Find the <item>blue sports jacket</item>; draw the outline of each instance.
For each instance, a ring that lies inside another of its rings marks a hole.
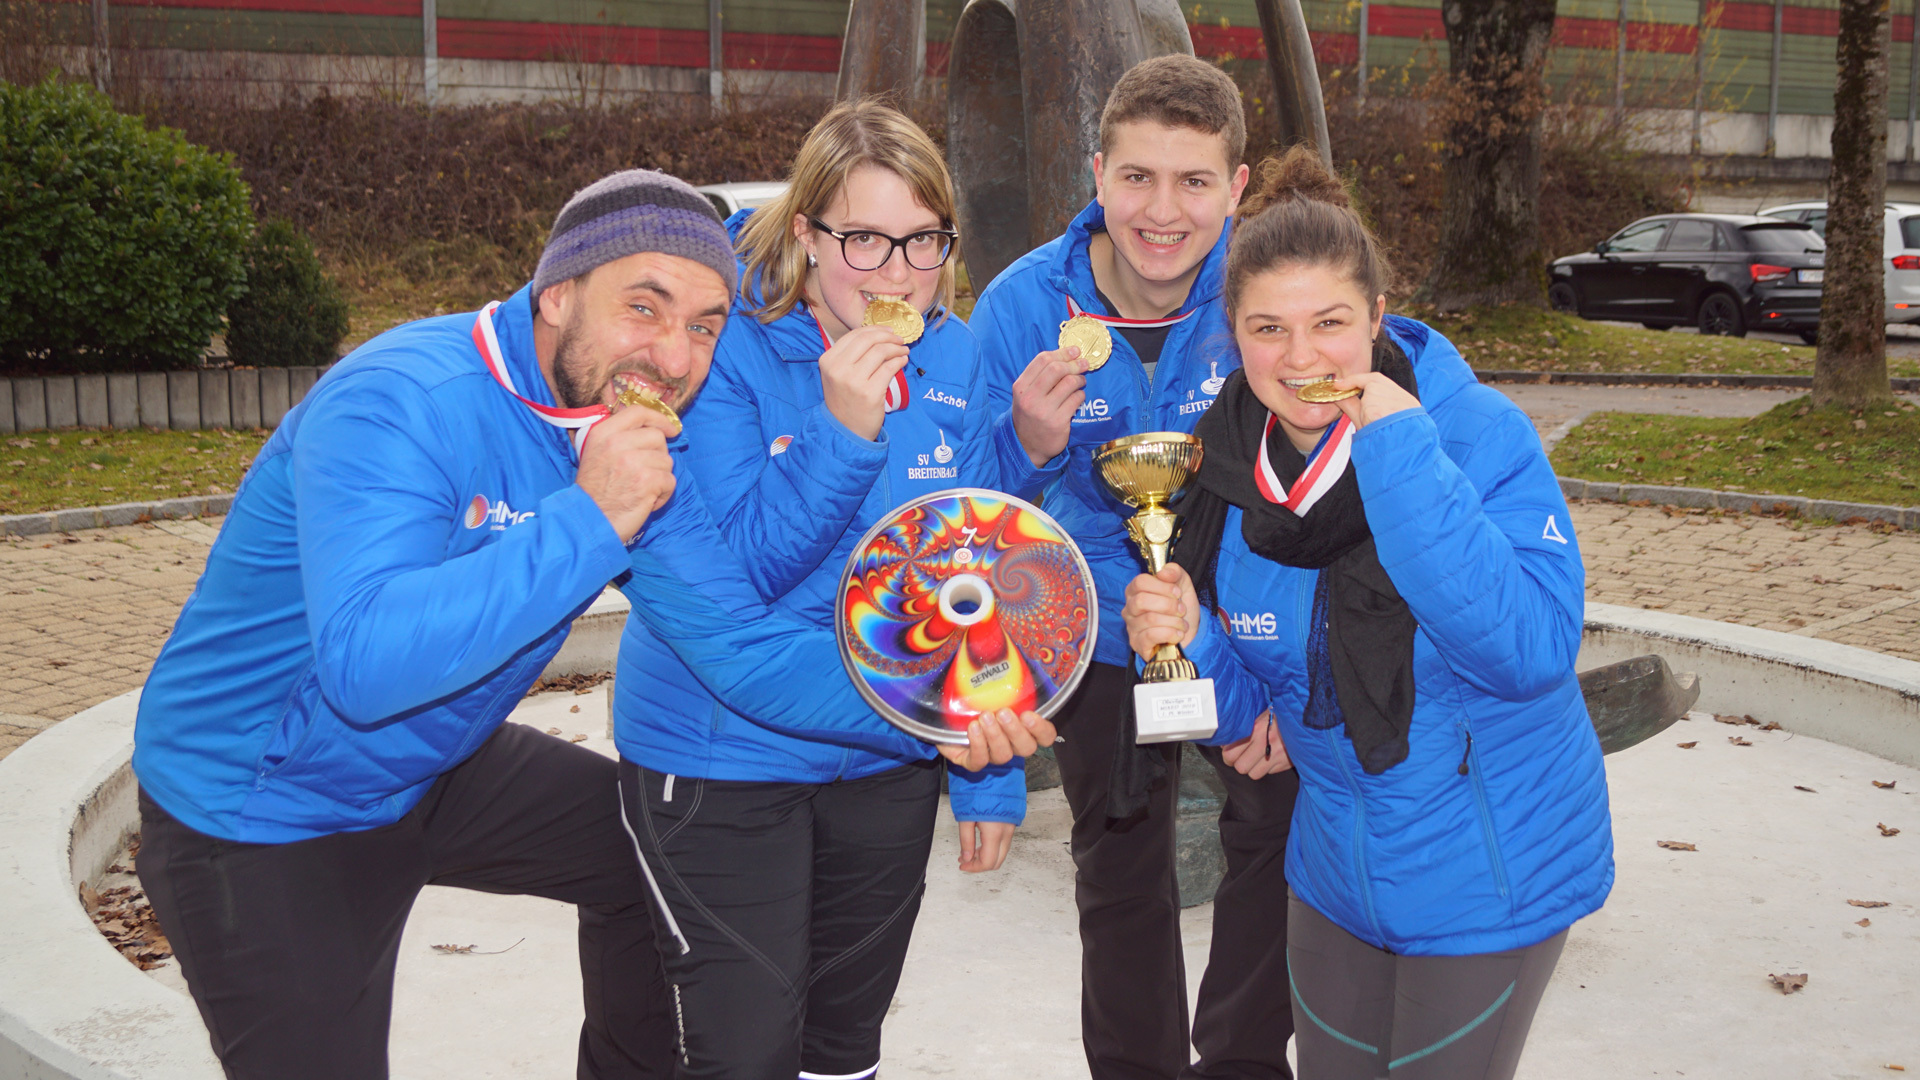
[[[1175,314],[1192,314],[1170,328],[1151,381],[1130,345],[1116,333],[1108,363],[1088,374],[1085,401],[1072,421],[1068,448],[1041,472],[1046,484],[1042,505],[1074,539],[1090,562],[1100,605],[1100,631],[1095,660],[1122,666],[1131,660],[1120,612],[1127,583],[1144,568],[1125,532],[1125,522],[1135,511],[1108,493],[1092,465],[1093,450],[1109,440],[1146,431],[1192,431],[1239,361],[1226,320],[1221,293],[1230,223],[1205,259],[1185,302]],[[1068,318],[1068,296],[1083,310],[1112,315],[1098,299],[1087,250],[1093,232],[1104,231],[1104,212],[1093,202],[1072,221],[1064,234],[1017,259],[985,289],[969,323],[980,344],[981,362],[998,441],[1013,441],[1010,411],[1012,385],[1038,353],[1057,348],[1059,324]]]
[[[765,719],[803,729],[832,724],[864,704],[846,681],[802,689],[739,660],[748,648],[816,669],[839,660],[830,634],[748,607],[721,611],[701,604],[670,563],[684,549],[698,553],[700,574],[744,583],[697,496],[675,497],[629,552],[592,499],[572,482],[578,462],[564,433],[544,423],[492,379],[474,345],[472,312],[408,324],[371,340],[329,372],[267,442],[245,478],[197,585],[147,681],[139,706],[133,764],[142,788],[172,815],[204,834],[242,842],[279,843],[391,824],[416,805],[437,777],[463,760],[503,721],[561,645],[571,622],[617,574],[633,573],[628,587],[665,634],[700,634],[692,659],[729,700]],[[505,362],[524,393],[543,404],[553,404],[533,351],[529,293],[524,288],[495,312]],[[695,486],[682,469],[680,496]]]
[[[685,413],[692,451],[681,459],[700,487],[730,549],[751,577],[751,590],[735,588],[731,576],[705,584],[705,597],[729,609],[763,602],[805,625],[831,629],[838,589],[851,548],[874,523],[913,497],[959,486],[977,486],[1031,496],[1041,477],[1010,432],[990,432],[973,336],[963,322],[936,311],[909,355],[907,407],[886,415],[878,441],[852,434],[824,405],[818,359],[824,349],[820,327],[804,306],[768,324],[757,320],[748,299],[736,299],[705,387]],[[714,779],[811,783],[866,776],[933,755],[932,747],[891,727],[862,703],[848,725],[864,734],[879,724],[890,738],[848,740],[843,730],[784,732],[725,706],[642,617],[634,617],[625,630],[615,694],[615,740],[624,756],[655,771]],[[953,769],[952,800],[956,818],[1019,823],[1025,812],[1024,770],[1018,762],[974,776]],[[837,659],[815,669],[767,666],[768,675],[805,687],[846,687],[849,679]],[[741,212],[727,222],[736,235],[751,212]]]
[[[1221,726],[1212,743],[1245,738],[1258,714],[1271,708],[1302,782],[1287,855],[1288,885],[1307,903],[1361,940],[1402,955],[1466,955],[1525,947],[1549,938],[1602,905],[1614,880],[1610,819],[1602,755],[1574,673],[1584,612],[1584,569],[1564,500],[1531,422],[1499,392],[1480,385],[1452,345],[1422,324],[1393,317],[1392,331],[1413,360],[1423,407],[1394,414],[1356,432],[1351,458],[1382,564],[1419,623],[1414,652],[1416,695],[1407,759],[1374,777],[1361,768],[1344,729],[1312,730],[1300,724],[1306,693],[1306,641],[1317,571],[1287,567],[1251,554],[1242,535],[1240,510],[1230,511],[1217,570],[1219,621],[1205,620],[1187,654],[1215,684]]]

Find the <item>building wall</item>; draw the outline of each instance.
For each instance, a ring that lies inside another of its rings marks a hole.
[[[1824,155],[1834,80],[1835,0],[1794,0],[1776,7],[1781,25],[1777,87],[1773,77],[1775,4],[1766,0],[1560,0],[1549,76],[1559,96],[1582,103],[1685,112],[1689,143],[1695,106],[1702,111],[1702,139],[1724,152],[1764,154],[1771,126],[1776,156]],[[707,90],[707,8],[705,0],[436,0],[441,99],[452,102],[574,94],[657,92],[697,94]],[[191,77],[218,69],[269,82],[419,87],[425,42],[421,0],[137,0],[109,5],[109,37],[115,45],[130,46],[162,77]],[[722,47],[728,90],[745,93],[821,92],[832,85],[847,11],[847,0],[723,0]],[[1366,85],[1371,94],[1401,94],[1447,62],[1438,0],[1399,0],[1366,5]],[[1182,0],[1199,54],[1212,58],[1260,59],[1264,55],[1253,0]],[[1303,0],[1322,71],[1358,87],[1362,5],[1356,0]],[[1916,0],[1893,0],[1889,111],[1905,155]],[[964,0],[927,0],[928,72],[944,74],[948,39]],[[66,41],[81,46],[92,40],[89,0],[43,0],[59,9]],[[1763,118],[1756,142],[1751,117]]]

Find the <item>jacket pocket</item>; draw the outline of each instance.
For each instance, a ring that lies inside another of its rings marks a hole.
[[[1459,771],[1466,776],[1471,786],[1496,887],[1501,898],[1511,901],[1510,887],[1497,833],[1492,816],[1479,757],[1475,746],[1470,724],[1464,718],[1457,723],[1465,741]]]

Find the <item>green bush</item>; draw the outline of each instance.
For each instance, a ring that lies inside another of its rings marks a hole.
[[[92,89],[49,79],[31,87],[0,83],[0,367],[20,373],[192,367],[197,365],[229,304],[245,290],[242,254],[254,224],[249,191],[229,158],[190,144],[172,128],[148,129],[140,118],[116,113],[108,99]]]
[[[226,342],[229,357],[235,364],[268,367],[330,364],[337,356],[338,345],[348,331],[348,307],[334,281],[325,274],[309,240],[287,220],[277,219],[260,226],[245,256],[247,292],[229,306]]]

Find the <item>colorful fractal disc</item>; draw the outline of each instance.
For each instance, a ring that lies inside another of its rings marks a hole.
[[[1005,708],[1051,716],[1079,684],[1091,660],[1098,616],[1091,573],[1080,550],[1053,519],[1026,501],[985,489],[955,489],[922,496],[896,509],[867,532],[851,554],[834,613],[842,657],[857,689],[881,716],[914,736],[933,742],[965,745],[967,724],[984,711]]]

